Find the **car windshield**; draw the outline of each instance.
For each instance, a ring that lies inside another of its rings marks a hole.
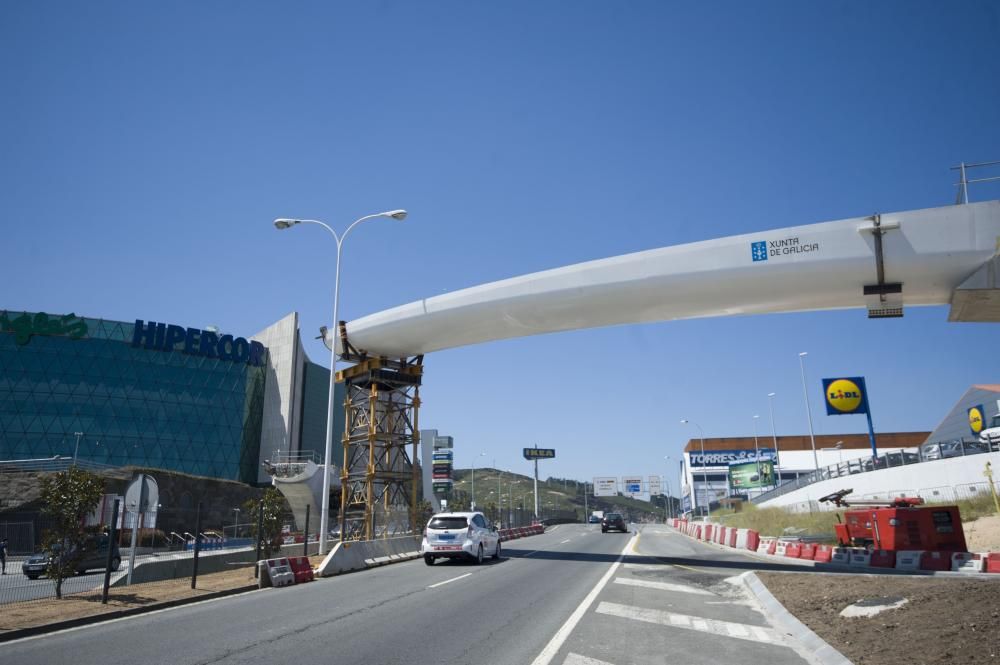
[[[616,513],[610,513],[606,516],[608,520],[616,520],[621,519],[621,515]]]
[[[467,518],[459,516],[450,516],[446,517],[433,517],[428,524],[428,528],[433,529],[462,529],[468,527],[468,522]]]

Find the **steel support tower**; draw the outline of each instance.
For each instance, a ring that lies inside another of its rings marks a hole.
[[[341,473],[341,541],[385,538],[414,533],[412,524],[416,524],[417,490],[420,481],[418,465],[419,429],[418,418],[423,357],[394,359],[383,356],[374,357],[351,346],[341,322],[342,360],[356,364],[337,373],[336,380],[345,384],[345,424],[343,438],[344,462]]]

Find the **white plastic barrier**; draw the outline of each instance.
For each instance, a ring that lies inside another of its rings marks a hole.
[[[778,541],[776,547],[774,555],[783,557],[786,556],[786,551],[788,543],[785,541]]]
[[[846,548],[838,547],[834,548],[831,560],[832,563],[848,565],[850,562],[850,551]],[[919,564],[919,557],[918,562]]]
[[[951,570],[956,572],[979,573],[985,572],[985,564],[986,558],[980,553],[957,552],[952,555]]]
[[[761,538],[756,551],[761,554],[767,554],[772,544],[776,542],[774,538]]]
[[[749,530],[742,528],[737,530],[736,548],[741,549],[747,549],[748,534]]]
[[[270,586],[277,587],[289,586],[295,584],[295,578],[287,558],[265,560],[266,573]],[[265,583],[265,580],[261,579],[259,583]]]
[[[919,570],[921,558],[923,551],[898,551],[896,557],[896,563],[895,568],[899,570]]]
[[[871,552],[865,549],[852,548],[849,553],[849,565],[865,567],[869,566],[871,561]]]

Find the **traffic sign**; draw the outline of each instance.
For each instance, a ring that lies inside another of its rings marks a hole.
[[[624,493],[632,495],[642,494],[642,486],[643,482],[641,477],[623,477],[622,481],[624,489]]]
[[[618,484],[616,477],[593,477],[594,496],[598,497],[605,496],[617,496]]]

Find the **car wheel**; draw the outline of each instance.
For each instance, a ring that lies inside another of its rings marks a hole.
[[[426,565],[431,566],[434,564],[434,557],[430,555],[424,555],[423,559]]]
[[[492,556],[493,560],[499,560],[501,556],[501,543],[498,539],[495,552]]]
[[[116,556],[112,559],[111,564],[111,571],[116,572],[119,570],[121,563],[121,558]]]
[[[484,558],[483,553],[483,549],[482,544],[479,544],[476,555],[475,560],[475,564],[478,565],[482,564]]]
[[[602,533],[607,533],[607,529],[602,528]]]
[[[32,574],[26,575],[26,577],[31,580],[37,580],[39,577],[39,575],[30,575]]]

